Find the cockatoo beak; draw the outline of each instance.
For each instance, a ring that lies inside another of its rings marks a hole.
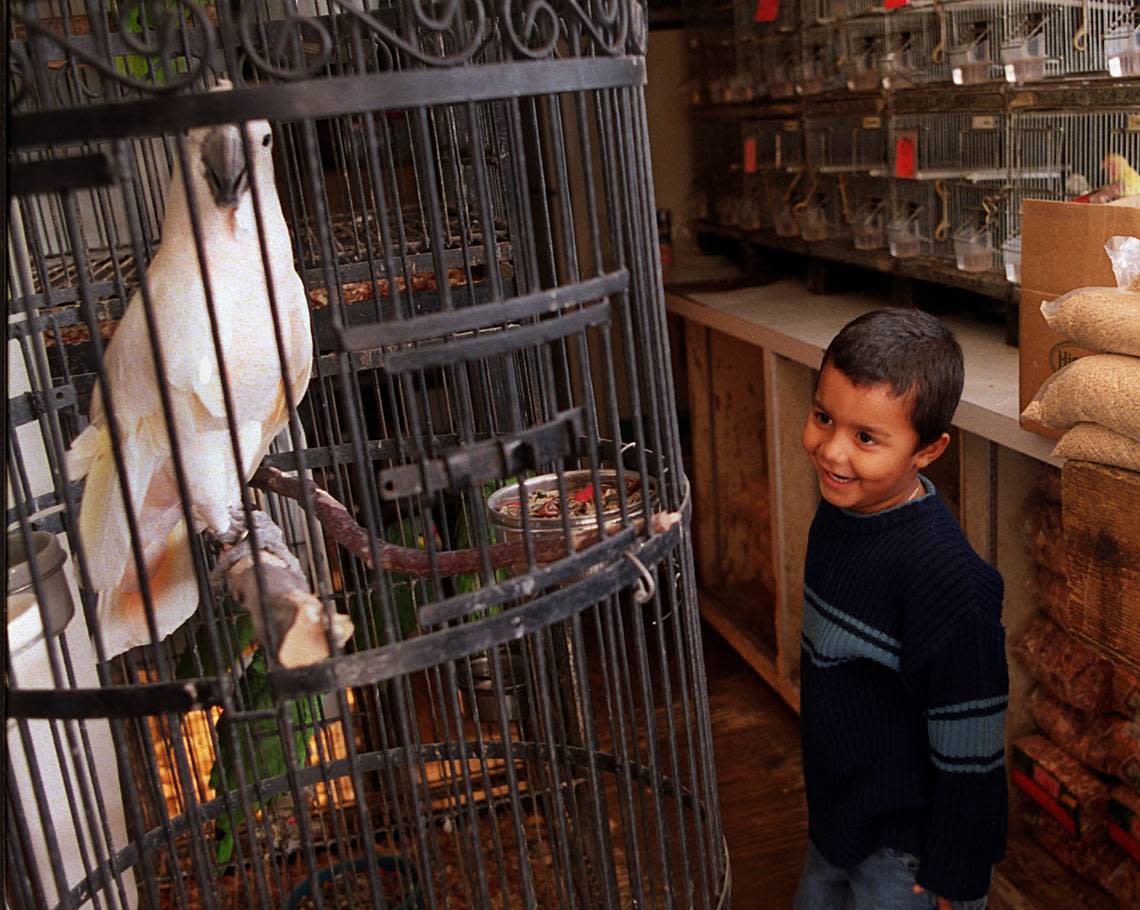
[[[212,129],[202,146],[202,158],[208,183],[214,200],[219,207],[235,209],[248,186],[248,175],[242,141],[237,127],[233,125],[223,125]]]

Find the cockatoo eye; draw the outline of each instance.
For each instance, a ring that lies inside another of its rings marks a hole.
[[[267,133],[262,139],[261,144],[265,147],[271,146],[272,141],[272,133]]]

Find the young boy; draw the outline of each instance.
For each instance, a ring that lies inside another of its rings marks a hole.
[[[845,326],[826,350],[802,440],[823,496],[810,530],[806,561],[801,701],[803,757],[811,844],[795,903],[796,910],[890,910],[894,908],[984,908],[992,867],[1003,855],[1008,820],[1003,731],[1009,685],[1000,617],[1004,587],[1000,575],[976,554],[930,482],[918,473],[944,452],[963,383],[963,353],[950,331],[934,317],[915,310],[890,309],[868,313]]]

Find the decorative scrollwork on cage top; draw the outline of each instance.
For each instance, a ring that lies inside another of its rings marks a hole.
[[[13,11],[16,35],[10,68],[13,108],[70,106],[82,99],[172,94],[226,71],[237,85],[247,79],[281,81],[409,68],[449,68],[474,62],[645,54],[647,17],[639,0],[464,0],[413,0],[397,5],[347,0],[285,4],[280,14],[269,16],[261,4],[243,3],[236,15],[226,6],[203,0],[129,0],[118,6],[112,23],[90,23],[83,28],[64,27],[29,10]],[[55,70],[57,78],[33,87],[24,76],[29,55],[47,66],[36,66],[37,71]]]

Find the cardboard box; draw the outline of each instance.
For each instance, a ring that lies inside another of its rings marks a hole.
[[[1140,209],[1123,206],[1082,204],[1041,200],[1026,200],[1022,204],[1021,298],[1019,320],[1019,410],[1023,410],[1049,375],[1079,357],[1091,352],[1074,344],[1049,329],[1040,311],[1043,302],[1080,287],[1115,287],[1117,282],[1103,244],[1115,235],[1140,236]],[[1062,432],[1022,419],[1022,427],[1058,439]]]

